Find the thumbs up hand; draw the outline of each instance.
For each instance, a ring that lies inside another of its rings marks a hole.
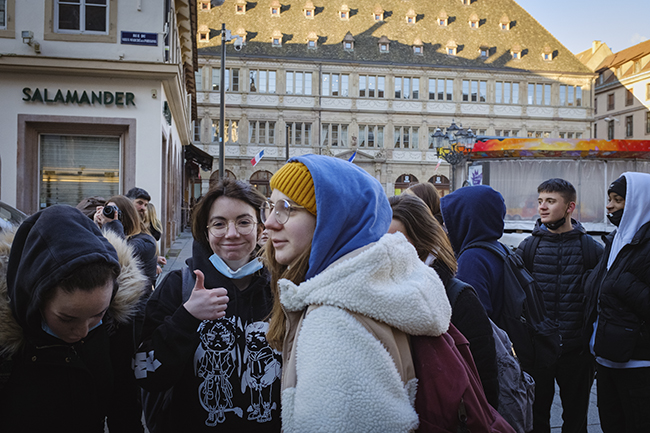
[[[196,282],[189,299],[184,305],[186,309],[191,315],[200,320],[215,320],[224,317],[229,299],[227,295],[227,290],[223,287],[211,289],[204,288],[204,274],[199,270],[195,270]]]

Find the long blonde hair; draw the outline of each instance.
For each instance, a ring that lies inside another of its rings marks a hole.
[[[273,306],[270,315],[270,322],[266,337],[269,344],[275,350],[281,351],[286,331],[286,318],[280,302],[278,283],[279,279],[286,279],[291,281],[295,284],[299,284],[304,281],[309,267],[309,261],[311,249],[311,244],[289,265],[283,265],[277,262],[275,255],[275,249],[270,241],[264,244],[262,256],[266,266],[271,274],[271,288],[273,296]]]
[[[158,219],[156,209],[154,205],[150,201],[147,205],[147,211],[145,212],[145,216],[144,221],[146,226],[150,225],[158,232],[162,233],[162,222]]]

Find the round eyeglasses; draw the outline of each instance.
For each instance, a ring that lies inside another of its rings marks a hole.
[[[292,212],[298,209],[304,209],[306,207],[291,203],[285,199],[281,199],[274,203],[267,201],[260,207],[260,215],[262,221],[265,225],[272,212],[274,213],[274,217],[277,223],[283,225],[287,222]]]
[[[247,235],[251,233],[257,224],[252,218],[243,218],[236,221],[232,221],[218,220],[207,226],[208,232],[212,235],[216,237],[220,237],[226,235],[229,229],[230,223],[234,223],[236,231],[241,235]]]

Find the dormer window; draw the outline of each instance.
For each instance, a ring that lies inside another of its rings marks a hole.
[[[210,10],[211,8],[211,1],[209,0],[202,0],[200,4],[201,11],[202,10]]]
[[[374,16],[374,20],[377,21],[383,21],[383,13],[375,13]]]
[[[388,53],[389,51],[390,40],[384,35],[382,35],[379,39],[378,43],[379,45],[379,49],[380,53]]]
[[[350,10],[348,6],[344,4],[339,11],[339,18],[342,20],[348,20],[350,15]]]
[[[198,30],[199,42],[208,42],[209,40],[209,28],[205,25],[201,25]]]
[[[448,16],[445,11],[441,11],[438,17],[437,16],[437,21],[439,25],[439,26],[443,26],[443,27],[448,25]]]
[[[281,10],[281,6],[278,0],[274,0],[271,4],[270,11],[271,15],[274,16],[279,17],[280,15]]]
[[[480,57],[485,58],[489,57],[490,53],[490,49],[488,45],[486,44],[482,44],[479,48]]]
[[[543,60],[549,62],[553,60],[553,55],[550,47],[551,46],[545,45],[543,50],[542,55]]]
[[[415,55],[423,55],[423,45],[422,41],[418,38],[414,40],[413,47],[413,51]]]
[[[315,10],[314,4],[310,1],[308,1],[303,9],[305,17],[308,19],[312,19],[314,18]]]
[[[517,45],[516,45],[510,50],[511,52],[512,58],[513,60],[517,60],[521,59],[521,53],[522,51],[521,46]]]
[[[354,49],[354,38],[351,33],[351,32],[348,31],[343,40],[343,47],[345,51],[353,51]]]
[[[499,22],[499,25],[501,30],[509,30],[510,28],[510,19],[505,15],[504,15]]]
[[[461,0],[461,3],[464,5],[470,5],[471,1],[472,0]]]
[[[449,55],[455,56],[457,53],[457,44],[452,40],[453,41],[449,41],[446,46],[446,53]]]
[[[236,3],[235,7],[235,11],[237,15],[244,15],[246,12],[246,1],[244,0],[238,0]]]
[[[307,47],[310,49],[316,49],[318,37],[315,32],[310,32],[307,37]]]
[[[413,9],[411,9],[407,12],[406,16],[406,20],[407,24],[415,24],[416,20],[416,15]]]
[[[479,26],[479,19],[477,14],[473,13],[470,17],[469,20],[469,24],[470,28],[475,29],[477,29]]]
[[[272,37],[272,46],[275,47],[281,47],[282,45],[282,38],[283,36],[281,32],[277,30],[273,32]]]

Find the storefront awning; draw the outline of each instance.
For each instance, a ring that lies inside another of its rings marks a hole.
[[[191,144],[185,145],[185,159],[196,163],[204,170],[212,172],[213,156],[195,146]]]
[[[478,139],[471,155],[471,160],[510,158],[556,158],[627,159],[650,159],[650,140],[619,140],[585,139],[553,139],[547,138],[543,139],[515,138],[493,138]]]

